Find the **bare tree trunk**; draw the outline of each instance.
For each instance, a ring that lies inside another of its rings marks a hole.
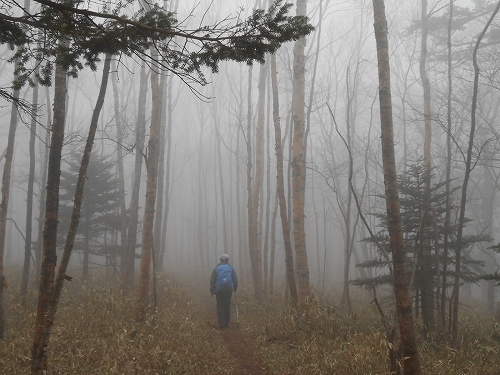
[[[204,272],[204,266],[210,262],[208,262],[209,256],[205,250],[207,247],[204,238],[207,238],[204,234],[204,216],[205,210],[203,205],[204,201],[203,196],[205,189],[203,189],[204,182],[206,179],[206,169],[203,164],[204,158],[204,144],[203,142],[204,126],[201,126],[200,129],[198,151],[198,158],[197,162],[198,166],[197,197],[198,209],[196,235],[196,243],[200,258],[199,262],[201,267],[200,272]]]
[[[216,132],[216,163],[218,171],[218,176],[220,188],[220,199],[221,203],[220,205],[221,209],[223,233],[223,243],[224,253],[228,254],[230,250],[229,249],[229,240],[227,218],[226,199],[225,195],[224,180],[222,160],[221,145],[221,137],[219,126],[220,121],[218,111],[218,109],[214,103],[212,109],[212,113],[214,125]]]
[[[164,258],[166,251],[166,236],[168,219],[169,215],[171,183],[170,181],[171,167],[171,161],[172,148],[171,143],[173,122],[172,117],[172,113],[175,106],[173,102],[172,92],[173,86],[173,77],[170,77],[167,84],[167,94],[165,99],[167,102],[166,117],[166,143],[165,158],[166,156],[165,165],[165,175],[166,175],[164,187],[164,193],[165,197],[162,233],[162,245],[160,250],[159,265],[159,270],[162,270],[164,265]]]
[[[57,63],[55,72],[54,85],[54,117],[52,127],[52,134],[49,155],[49,160],[47,176],[47,192],[44,225],[44,233],[43,250],[38,297],[34,336],[31,357],[31,373],[35,375],[42,374],[46,367],[46,353],[43,346],[43,335],[46,325],[46,315],[49,309],[53,290],[57,258],[56,254],[59,201],[60,168],[64,135],[66,108],[66,93],[67,75],[63,66]],[[60,44],[63,49],[69,47],[69,42],[61,39]]]
[[[455,275],[453,292],[452,311],[451,321],[452,323],[452,344],[456,349],[460,346],[458,333],[458,311],[460,286],[461,268],[461,249],[463,245],[463,230],[465,219],[465,213],[467,198],[467,189],[472,167],[472,153],[474,146],[474,137],[476,129],[476,119],[477,101],[480,69],[477,60],[477,54],[481,41],[500,8],[500,1],[499,1],[486,25],[477,39],[473,53],[474,78],[472,102],[471,115],[471,124],[465,169],[464,181],[462,187],[461,201],[456,244]]]
[[[127,215],[125,197],[125,182],[123,160],[123,135],[120,108],[120,99],[118,89],[118,77],[117,64],[113,63],[112,87],[114,96],[114,114],[117,132],[117,158],[118,186],[120,206],[120,236],[120,244],[122,259],[125,259],[124,255],[125,255],[127,247]]]
[[[29,145],[29,168],[27,194],[26,231],[25,240],[23,272],[20,293],[20,297],[24,305],[25,302],[25,297],[28,290],[31,258],[32,253],[33,203],[34,190],[35,170],[36,162],[35,149],[38,101],[39,99],[39,85],[36,76],[39,72],[39,65],[36,66],[34,79],[35,83],[33,90],[31,112],[30,136]]]
[[[344,246],[344,272],[342,304],[347,307],[349,312],[351,312],[352,308],[350,296],[349,281],[349,272],[352,253],[351,238],[351,226],[352,204],[352,192],[350,188],[353,178],[353,172],[352,158],[349,164],[347,196],[347,205],[344,216],[345,223]],[[346,76],[347,98],[346,123],[346,137],[347,147],[350,151],[352,149],[351,134],[352,131],[351,126],[351,121],[352,99],[350,91],[349,74],[349,68],[347,68]]]
[[[15,136],[18,122],[18,108],[16,102],[19,97],[20,90],[15,86],[19,85],[17,81],[18,77],[15,73],[14,78],[14,88],[12,96],[14,98],[11,109],[11,113],[9,129],[3,174],[2,179],[0,210],[0,340],[4,339],[5,320],[4,297],[4,290],[7,284],[4,272],[4,260],[6,233],[6,226],[8,211],[8,207],[10,195],[12,162],[14,153]],[[16,62],[16,67],[19,65]]]
[[[33,93],[33,100],[31,104],[31,119],[30,130],[29,153],[29,158],[30,162],[28,176],[28,189],[26,197],[26,233],[24,243],[24,254],[23,273],[21,281],[21,289],[19,295],[24,305],[24,298],[28,290],[28,286],[30,270],[31,250],[31,241],[33,229],[33,189],[35,181],[35,150],[36,128],[36,118],[38,103],[38,80],[36,78],[40,71],[40,64],[37,64],[35,69]],[[0,291],[0,321],[3,320],[3,291]],[[24,4],[24,8],[28,13],[30,5],[29,0],[25,0]],[[3,336],[2,328],[0,328],[0,338],[4,337]],[[0,271],[0,280],[2,279],[3,271]],[[12,110],[11,116],[18,115]],[[3,259],[0,263],[0,270],[3,265]],[[37,47],[40,47],[40,43],[37,41]],[[36,38],[40,41],[40,35]],[[0,289],[3,289],[2,285],[0,285]],[[0,327],[4,324],[0,322]]]
[[[143,225],[141,263],[140,268],[140,277],[138,291],[138,300],[137,321],[144,321],[146,314],[146,309],[150,303],[149,295],[150,273],[151,257],[154,256],[153,232],[155,205],[157,189],[158,168],[159,160],[160,131],[161,111],[161,97],[159,85],[159,80],[158,67],[153,66],[150,73],[151,86],[152,92],[152,109],[150,131],[148,145],[148,152],[146,165],[147,173],[146,196]],[[158,54],[152,53],[154,57]]]
[[[160,96],[161,106],[160,111],[161,115],[160,126],[159,154],[158,177],[158,181],[155,216],[153,232],[153,240],[155,251],[155,266],[156,272],[159,272],[162,267],[160,264],[160,257],[163,251],[164,245],[162,241],[162,234],[164,206],[164,199],[165,197],[164,192],[166,141],[166,127],[167,115],[166,110],[167,104],[166,95],[167,81],[165,75],[160,75]]]
[[[268,69],[268,62],[260,65],[258,90],[259,90],[257,109],[256,144],[255,149],[255,179],[251,191],[251,201],[249,223],[249,240],[250,256],[255,293],[256,299],[259,304],[263,302],[262,265],[262,259],[261,244],[259,238],[259,207],[262,211],[264,205],[260,206],[260,201],[263,182],[264,166],[264,112],[266,76]]]
[[[271,224],[271,235],[269,267],[268,293],[273,296],[274,290],[274,285],[275,263],[276,237],[276,224],[278,209],[278,195],[276,192],[275,196],[275,200]]]
[[[452,108],[452,43],[451,39],[452,35],[452,27],[454,7],[453,0],[450,0],[449,7],[449,13],[447,41],[447,70],[448,82],[447,105],[447,124],[446,147],[446,170],[445,174],[446,208],[444,226],[444,228],[449,228],[451,219],[451,162],[452,152],[451,148],[452,140],[451,136],[452,126],[452,117],[451,119]],[[443,255],[441,279],[442,279],[441,294],[441,310],[437,312],[441,315],[441,320],[444,329],[446,318],[446,305],[448,270],[447,271],[448,261],[449,239],[448,229],[443,232]]]
[[[279,112],[279,102],[277,82],[276,61],[275,55],[271,55],[271,74],[273,90],[273,119],[275,130],[276,159],[277,165],[277,197],[279,201],[280,214],[285,251],[286,276],[288,287],[293,304],[298,304],[298,299],[297,284],[296,284],[294,263],[289,222],[288,220],[287,209],[284,186],[284,176],[283,165],[284,161]]]
[[[47,347],[49,342],[56,313],[66,274],[67,267],[69,263],[71,253],[74,245],[74,241],[78,227],[85,183],[87,171],[100,113],[104,102],[109,74],[111,55],[107,54],[104,62],[103,75],[100,90],[92,118],[78,177],[73,208],[70,225],[62,256],[55,279],[54,282],[51,294],[48,299],[48,308],[45,312],[45,316],[40,339],[36,346],[36,353],[34,344],[32,355],[36,355],[32,359],[32,374],[41,374],[47,372]],[[33,365],[39,364],[43,364],[42,369]]]
[[[297,283],[299,303],[303,304],[307,303],[311,293],[309,279],[309,271],[307,255],[304,222],[305,214],[304,210],[305,200],[306,162],[305,143],[305,51],[306,39],[303,37],[295,42],[294,51],[294,62],[293,66],[294,78],[293,101],[293,121],[292,168],[293,229],[296,261]],[[297,10],[296,14],[299,16],[306,16],[306,0],[297,0]]]
[[[431,209],[431,142],[432,138],[431,105],[431,95],[430,84],[426,68],[428,24],[427,0],[422,0],[421,21],[421,29],[422,33],[421,42],[421,51],[419,63],[420,73],[423,88],[424,110],[425,135],[424,140],[424,175],[425,181],[424,212],[422,234],[424,238],[421,245],[423,246],[419,282],[421,290],[422,308],[422,316],[426,334],[435,328],[434,299],[433,270],[432,272],[433,259],[431,253],[431,239],[429,235],[432,220]]]
[[[130,212],[127,233],[127,248],[122,260],[122,285],[123,289],[128,291],[132,289],[134,284],[135,254],[135,250],[137,242],[137,230],[139,219],[139,196],[140,190],[145,139],[146,118],[147,76],[144,62],[141,66],[138,111],[135,133],[135,137],[136,141],[135,148],[136,153],[135,157],[134,172],[134,177],[129,207]]]
[[[411,295],[409,289],[409,275],[401,219],[399,199],[397,185],[392,112],[389,54],[387,31],[387,23],[385,13],[385,5],[383,0],[373,0],[374,18],[374,26],[377,49],[379,81],[379,94],[380,108],[382,153],[388,226],[390,236],[393,261],[394,289],[396,302],[396,309],[404,360],[404,373],[408,375],[417,375],[421,373],[420,358],[416,338],[411,302]]]
[[[52,118],[50,110],[50,96],[48,87],[45,87],[45,91],[47,111],[47,123],[44,141],[41,146],[44,148],[44,154],[41,166],[41,171],[42,171],[40,184],[41,188],[39,202],[38,234],[35,249],[36,276],[39,280],[42,259],[43,237],[44,220],[41,219],[45,216],[46,189],[43,187],[46,186],[49,155],[49,148],[45,145],[49,145],[51,133],[50,130],[52,122]]]
[[[271,87],[268,87],[268,109],[267,107],[268,118],[266,122],[266,187],[265,222],[264,229],[263,252],[264,289],[266,296],[269,292],[269,241],[271,213],[271,176],[270,133],[270,127],[271,125],[269,120],[270,112]]]

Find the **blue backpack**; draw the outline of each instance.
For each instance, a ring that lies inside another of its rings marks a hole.
[[[220,289],[222,285],[228,285],[232,288],[234,286],[232,278],[232,267],[228,264],[221,264],[216,267],[217,274],[216,287],[217,291],[218,290]]]

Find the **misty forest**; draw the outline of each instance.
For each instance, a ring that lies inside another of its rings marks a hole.
[[[0,0],[0,374],[500,374],[500,160],[496,155],[500,148],[500,0],[187,0]],[[211,293],[209,277],[224,253],[238,276],[238,289],[232,295],[229,329],[217,325],[216,298]]]

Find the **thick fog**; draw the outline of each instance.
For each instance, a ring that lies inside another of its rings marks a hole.
[[[363,214],[374,233],[381,230],[380,220],[372,214],[385,211],[380,139],[377,60],[371,0],[344,1],[308,0],[309,17],[316,29],[307,37],[306,87],[307,172],[305,213],[307,249],[311,282],[321,292],[342,291],[346,253],[349,257],[349,279],[359,278],[361,270],[354,266],[375,256],[374,245],[362,240],[370,235],[358,214],[354,198],[349,192],[349,146],[352,158],[352,183]],[[247,166],[255,164],[255,139],[252,140],[252,158],[248,159],[247,138],[249,125],[256,129],[260,64],[223,62],[217,74],[202,70],[208,82],[205,86],[164,71],[166,101],[163,110],[167,130],[164,146],[162,217],[168,212],[160,246],[165,248],[164,271],[174,273],[184,269],[207,280],[221,253],[228,253],[243,282],[252,286],[248,249]],[[422,163],[424,138],[423,93],[419,70],[420,44],[420,1],[411,0],[386,2],[390,39],[395,140],[398,170],[402,174],[412,165]],[[496,253],[485,248],[496,243],[497,220],[498,160],[495,156],[499,145],[497,129],[499,101],[497,66],[498,47],[492,35],[490,46],[481,50],[479,56],[483,72],[480,89],[474,163],[469,190],[467,234],[491,234],[495,242],[478,244],[467,249],[467,255],[487,262],[487,273],[498,270]],[[151,90],[148,76],[146,93],[140,91],[141,58],[117,55],[114,59],[93,153],[108,156],[118,165],[119,147],[122,155],[127,209],[130,204],[136,152],[146,153],[137,149],[135,134],[140,96],[146,95],[146,138],[148,133],[151,113]],[[434,21],[430,26],[427,69],[431,87],[433,184],[445,181],[447,126],[446,1],[428,1]],[[452,115],[452,186],[461,187],[464,171],[464,154],[469,135],[472,71],[471,48],[487,18],[487,14],[452,34],[454,49]],[[275,285],[284,285],[285,260],[280,218],[276,202],[276,157],[272,116],[271,81],[268,68],[265,83],[265,169],[260,201],[260,236],[264,257],[269,258],[275,245]],[[21,111],[14,158],[5,255],[6,267],[23,264],[27,179],[29,164],[29,116]],[[86,67],[68,81],[68,100],[63,169],[67,169],[70,156],[82,148],[86,138],[102,75],[102,63],[95,72]],[[287,204],[291,204],[290,173],[291,105],[293,70],[293,43],[287,43],[276,52],[281,124],[285,158],[285,185]],[[186,1],[179,5],[177,18],[192,28],[226,19],[229,25],[239,13],[246,17],[256,5],[253,1]],[[53,87],[40,88],[33,229],[33,241],[38,237],[40,197],[47,150],[46,135],[53,98]],[[0,110],[0,153],[6,148],[12,104],[2,99]],[[13,76],[12,51],[2,46],[0,87],[9,88]],[[143,164],[139,216],[143,217],[146,177],[146,168]],[[75,248],[71,266],[80,269],[81,249]],[[106,240],[120,243],[119,231],[109,231]],[[32,89],[26,85],[20,93],[23,98],[31,102]],[[93,267],[106,262],[104,258],[92,254]],[[454,5],[473,8],[472,2],[461,1]],[[121,123],[123,138],[117,136],[117,122]],[[500,30],[500,20],[494,20],[493,29]],[[146,73],[151,68],[146,60]],[[444,24],[438,25],[440,15]]]

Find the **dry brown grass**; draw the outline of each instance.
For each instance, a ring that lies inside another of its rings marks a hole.
[[[390,374],[389,361],[389,344],[383,331],[376,308],[366,300],[358,303],[350,315],[341,309],[315,307],[307,317],[277,301],[266,306],[260,314],[252,314],[258,319],[253,324],[265,326],[256,338],[269,369],[269,374],[334,374],[338,375],[357,374]],[[464,307],[462,311],[463,317],[461,321],[462,349],[458,351],[453,349],[443,341],[439,343],[420,340],[423,374],[446,375],[500,374],[500,325],[492,320],[483,316],[469,308]]]
[[[159,309],[149,311],[147,324],[137,324],[134,319],[134,296],[120,295],[118,286],[95,280],[83,286],[74,281],[67,284],[61,302],[49,348],[50,374],[281,374],[389,374],[389,345],[381,328],[380,320],[375,307],[365,300],[355,304],[354,312],[349,314],[338,308],[315,307],[307,317],[286,305],[281,297],[272,297],[264,307],[254,304],[249,290],[238,291],[240,326],[236,328],[233,314],[233,328],[222,332],[214,328],[213,300],[206,300],[207,291],[199,292],[163,277],[159,281],[158,297]],[[444,344],[421,342],[423,373],[440,375],[475,374],[500,374],[500,325],[470,309],[464,309],[461,330],[463,337],[462,349],[457,351]],[[0,342],[0,374],[29,374],[31,340],[33,332],[35,296],[31,294],[25,307],[17,302],[16,278],[12,276],[6,299],[7,316],[6,339]],[[253,356],[259,363],[260,370],[244,370]]]
[[[137,324],[134,318],[135,297],[120,295],[117,286],[102,287],[102,280],[95,280],[84,287],[74,282],[68,283],[62,297],[49,347],[50,374],[231,374],[234,368],[234,361],[225,351],[213,329],[207,324],[204,305],[193,291],[184,287],[175,287],[169,279],[161,278],[159,282],[159,309],[149,310],[147,324]],[[6,338],[0,344],[0,374],[29,374],[31,341],[33,336],[35,299],[32,295],[25,308],[16,302],[15,292],[11,286],[7,295],[7,323]]]

